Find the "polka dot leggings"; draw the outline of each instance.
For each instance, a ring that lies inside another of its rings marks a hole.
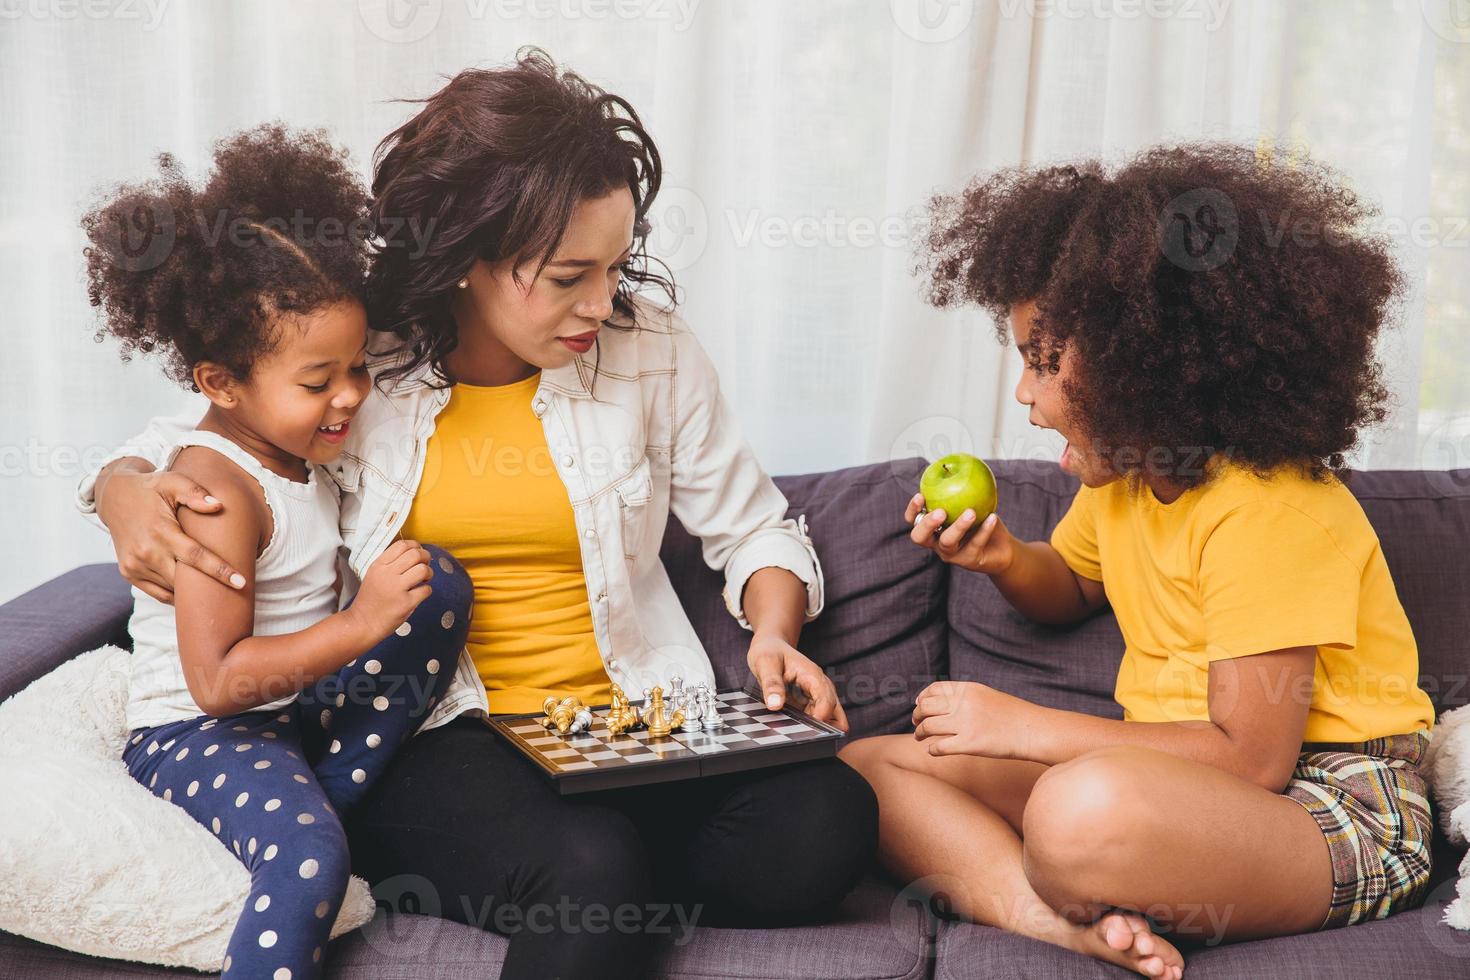
[[[405,625],[368,652],[301,693],[297,701],[280,712],[249,711],[222,718],[200,717],[133,731],[122,757],[132,778],[182,808],[219,838],[251,872],[251,891],[228,946],[223,968],[226,977],[302,980],[321,976],[325,948],[348,882],[351,863],[339,814],[349,811],[385,769],[395,749],[417,730],[452,679],[467,633],[473,586],[461,566],[444,550],[427,544],[433,568],[432,595],[418,606]]]

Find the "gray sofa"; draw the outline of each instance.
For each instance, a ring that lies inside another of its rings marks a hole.
[[[856,735],[905,731],[915,694],[936,676],[979,680],[1038,702],[1103,715],[1120,714],[1110,695],[1123,641],[1107,611],[1070,630],[1033,626],[1014,613],[985,578],[951,569],[908,542],[901,512],[924,464],[916,459],[777,480],[796,513],[806,513],[827,574],[828,610],[807,629],[802,647],[826,667],[843,694]],[[1125,971],[991,928],[934,918],[923,904],[874,873],[849,896],[833,921],[819,926],[760,931],[700,928],[686,945],[661,950],[655,975],[682,978],[837,978],[1122,977]],[[1466,472],[1364,472],[1350,482],[1375,526],[1421,647],[1422,682],[1441,711],[1470,701],[1470,474]],[[1263,976],[1464,978],[1470,975],[1470,936],[1440,924],[1460,856],[1439,838],[1433,891],[1425,908],[1346,930],[1188,951],[1187,976],[1198,978]],[[72,656],[107,642],[125,644],[130,595],[111,564],[76,569],[0,607],[0,699],[10,695]],[[332,944],[327,975],[358,978],[494,977],[506,942],[496,935],[413,912],[416,896],[380,894],[380,913],[369,926]],[[687,610],[716,663],[722,686],[745,684],[742,633],[719,599],[721,577],[702,565],[696,541],[671,521],[662,554]],[[1075,493],[1076,483],[1052,464],[1014,461],[996,463],[1002,513],[1014,534],[1033,539],[1047,535]],[[0,932],[0,978],[162,977],[181,973],[85,957]]]

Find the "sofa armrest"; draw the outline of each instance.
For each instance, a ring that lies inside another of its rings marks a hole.
[[[106,644],[129,645],[126,627],[134,603],[129,585],[122,579],[114,562],[77,567],[0,606],[0,700],[5,700],[72,657]]]

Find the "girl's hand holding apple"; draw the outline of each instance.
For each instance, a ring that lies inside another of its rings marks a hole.
[[[1014,539],[996,514],[992,513],[976,528],[976,513],[968,507],[948,528],[943,527],[949,516],[941,509],[924,513],[925,498],[917,493],[909,502],[905,512],[905,523],[912,526],[910,537],[917,545],[935,551],[944,562],[974,571],[992,575],[999,574],[1009,569],[1014,559]]]

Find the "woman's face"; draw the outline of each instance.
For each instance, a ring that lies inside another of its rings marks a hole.
[[[1100,487],[1118,478],[1108,461],[1101,455],[1075,418],[1071,403],[1065,392],[1066,383],[1074,374],[1076,353],[1070,343],[1062,352],[1058,373],[1052,374],[1043,365],[1034,369],[1025,363],[1025,348],[1030,339],[1033,321],[1037,312],[1034,300],[1012,305],[1010,318],[1012,332],[1023,360],[1023,371],[1014,393],[1018,401],[1029,408],[1029,422],[1041,428],[1057,431],[1068,441],[1058,463],[1064,471],[1074,474],[1087,486]]]
[[[513,259],[476,263],[467,278],[467,288],[457,291],[454,308],[462,343],[470,352],[503,348],[526,363],[544,370],[561,367],[591,349],[603,322],[613,314],[613,299],[632,246],[635,208],[631,191],[621,188],[603,196],[582,201],[574,208],[559,248],[538,274],[536,260],[524,261],[517,267]]]

